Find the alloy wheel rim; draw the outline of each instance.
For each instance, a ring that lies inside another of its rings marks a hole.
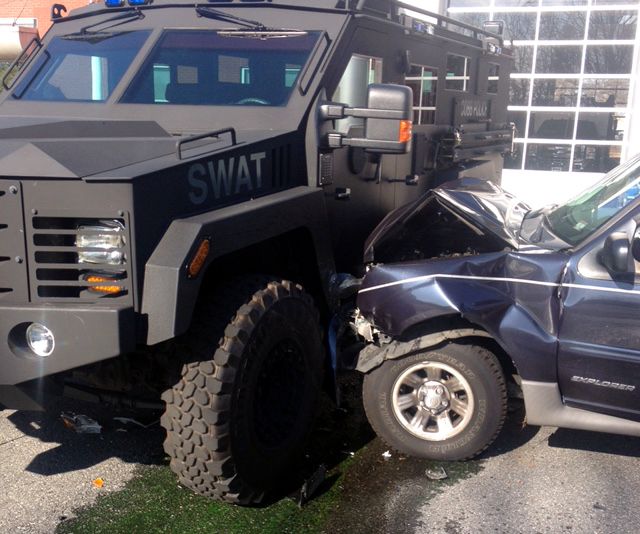
[[[429,441],[442,441],[452,438],[461,432],[468,426],[474,411],[475,402],[472,390],[468,382],[460,372],[448,365],[440,362],[428,361],[415,364],[405,370],[394,382],[392,396],[393,412],[399,423],[411,434],[421,439]]]

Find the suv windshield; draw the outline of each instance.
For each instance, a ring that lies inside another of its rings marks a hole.
[[[547,216],[548,221],[552,231],[559,237],[571,245],[577,244],[616,215],[621,209],[640,196],[640,158],[636,158],[627,164],[615,169],[602,180],[571,201],[550,211]]]
[[[37,62],[28,75],[16,87],[12,95],[15,99],[39,101],[66,102],[103,102],[107,100],[140,50],[150,33],[149,31],[130,31],[132,32],[86,34],[82,36],[66,37],[55,37],[49,44],[46,50],[40,53]]]
[[[282,106],[286,104],[298,77],[319,37],[319,32],[307,32],[275,38],[254,36],[243,34],[234,35],[228,31],[196,30],[166,30],[122,99],[122,102],[142,104],[214,105]]]

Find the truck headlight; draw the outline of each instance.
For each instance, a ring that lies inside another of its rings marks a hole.
[[[123,248],[125,244],[124,225],[120,222],[116,220],[100,221],[101,225],[83,225],[78,227],[78,234],[76,238],[76,247],[80,249],[89,249],[78,251],[78,260],[80,263],[118,265],[124,264],[126,260]]]
[[[29,347],[37,356],[46,357],[52,354],[55,347],[55,339],[53,333],[44,325],[37,323],[33,323],[26,329],[26,340]]]

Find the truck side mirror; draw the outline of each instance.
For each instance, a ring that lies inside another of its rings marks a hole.
[[[406,154],[411,150],[413,102],[412,90],[406,86],[387,84],[373,84],[368,87],[367,108],[349,108],[345,104],[330,102],[321,103],[319,111],[320,121],[337,120],[347,117],[359,117],[365,119],[365,131],[364,138],[350,138],[338,132],[330,132],[326,134],[324,141],[326,148],[339,148],[345,146],[364,148],[368,152],[383,154]]]
[[[631,245],[627,234],[623,232],[616,232],[611,234],[606,238],[603,249],[600,254],[600,261],[610,272],[621,273],[630,272]]]

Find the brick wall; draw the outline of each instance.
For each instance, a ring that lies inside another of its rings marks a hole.
[[[4,19],[20,17],[21,18],[33,18],[37,19],[37,27],[41,36],[47,31],[50,26],[50,22],[51,6],[55,3],[60,3],[66,6],[68,11],[92,3],[88,0],[5,0],[0,2],[0,18]]]

